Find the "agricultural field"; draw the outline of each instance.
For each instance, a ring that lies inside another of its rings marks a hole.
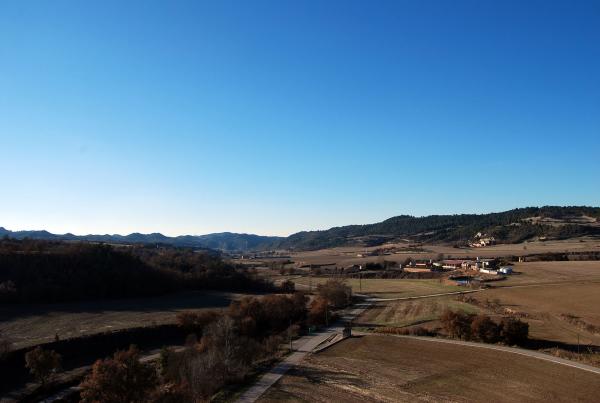
[[[389,298],[410,297],[460,291],[464,291],[465,287],[449,285],[439,279],[345,279],[347,285],[351,286],[354,293],[362,293],[383,298]],[[297,289],[305,290],[312,285],[313,290],[318,284],[326,282],[329,278],[319,277],[300,277],[292,279],[296,285]]]
[[[310,356],[276,383],[259,401],[263,403],[286,401],[344,402],[419,401],[475,401],[498,402],[510,401],[521,402],[551,402],[595,401],[600,392],[599,375],[570,367],[509,353],[478,348],[387,336],[370,336],[349,338],[321,353]]]
[[[355,326],[362,327],[376,327],[380,326],[401,327],[407,327],[415,325],[430,327],[436,324],[440,316],[446,309],[450,309],[454,311],[460,311],[471,314],[476,314],[481,311],[477,306],[459,301],[453,296],[440,297],[419,299],[404,301],[390,301],[377,303],[365,311],[359,318],[355,320]]]
[[[540,339],[575,344],[579,341],[584,344],[600,345],[600,283],[566,283],[562,284],[556,284],[509,287],[488,290],[472,295],[479,300],[497,300],[503,308],[508,309],[520,315],[530,324],[530,337]]]
[[[54,340],[56,335],[63,339],[108,331],[137,327],[174,323],[177,313],[188,310],[226,308],[233,299],[241,298],[241,294],[206,292],[187,292],[158,297],[115,300],[91,301],[55,304],[0,305],[0,332],[13,343],[14,348],[30,346]]]
[[[530,324],[530,336],[534,338],[573,344],[578,343],[600,345],[600,273],[600,261],[570,261],[564,262],[528,262],[515,264],[516,275],[508,276],[507,280],[497,283],[494,288],[471,296],[482,302],[486,300],[499,302],[502,308],[515,312]]]
[[[494,283],[492,288],[468,295],[479,303],[472,304],[458,301],[454,296],[440,297],[406,301],[386,301],[378,302],[357,319],[356,325],[366,327],[387,326],[402,327],[416,325],[435,327],[437,320],[445,308],[470,313],[482,313],[490,315],[509,313],[515,314],[530,324],[530,337],[559,343],[591,345],[600,346],[600,266],[600,262],[589,261],[583,262],[528,262],[515,264],[516,275],[508,276],[506,280]],[[423,289],[420,284],[440,285],[439,280],[382,280],[386,281],[407,281],[407,287],[416,287],[411,291],[405,291],[405,295],[419,295],[418,289]],[[378,292],[390,290],[379,283],[372,283],[369,291],[379,297]],[[499,310],[494,311],[484,308],[489,301],[499,304]]]
[[[495,284],[499,286],[530,285],[565,283],[591,283],[596,282],[600,285],[600,261],[552,261],[548,262],[532,262],[514,263],[515,274],[510,276],[504,281]]]

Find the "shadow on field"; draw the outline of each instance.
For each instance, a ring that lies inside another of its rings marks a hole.
[[[235,294],[214,292],[183,292],[154,297],[87,301],[47,304],[0,304],[0,321],[6,321],[16,318],[43,315],[50,313],[94,313],[128,311],[138,312],[167,311],[175,311],[183,309],[197,309],[210,307],[219,308],[228,307]]]
[[[589,344],[582,344],[578,345],[573,343],[566,343],[557,341],[549,340],[533,339],[529,339],[522,347],[529,349],[536,350],[556,348],[573,352],[577,352],[579,351],[583,352],[587,351],[600,352],[600,346]]]

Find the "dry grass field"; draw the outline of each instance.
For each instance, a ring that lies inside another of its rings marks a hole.
[[[522,315],[524,320],[530,324],[530,337],[538,339],[573,344],[579,343],[600,346],[600,262],[591,261],[583,262],[536,262],[516,263],[515,268],[517,274],[510,276],[504,281],[493,283],[493,288],[469,295],[483,303],[487,301],[498,301],[503,309]],[[380,302],[364,313],[356,322],[359,326],[393,326],[402,327],[420,324],[429,327],[434,327],[438,318],[445,308],[472,313],[480,312],[494,316],[495,312],[482,308],[482,304],[475,305],[457,301],[456,297],[437,297],[428,299],[409,301],[394,301]],[[432,293],[437,286],[440,293],[442,289],[451,290],[446,286],[442,286],[438,280],[370,280],[367,293],[379,296],[405,296]],[[390,293],[392,287],[405,287],[399,294]],[[394,282],[406,282],[399,286]],[[454,288],[464,290],[460,286]]]
[[[600,282],[600,261],[554,261],[550,262],[531,262],[515,263],[514,268],[517,274],[507,277],[507,280],[496,284],[499,286],[562,283]]]
[[[232,299],[241,298],[241,294],[191,292],[161,296],[162,297],[98,301],[90,301],[75,303],[34,305],[0,306],[0,332],[12,342],[15,349],[54,340],[56,333],[62,339],[120,329],[147,326],[158,324],[173,323],[179,311],[227,307]]]
[[[497,351],[386,336],[365,336],[348,339],[319,354],[311,356],[289,372],[260,399],[262,403],[287,401],[302,402],[415,402],[465,402],[469,401],[492,402],[593,402],[600,394],[600,375],[540,360]]]
[[[502,306],[512,310],[526,315],[525,319],[530,325],[530,336],[539,339],[556,341],[574,344],[579,340],[584,344],[600,345],[600,283],[593,283],[571,284],[528,286],[509,288],[491,289],[473,296],[478,299],[497,299]],[[586,325],[594,326],[595,330],[589,330]]]
[[[478,313],[480,309],[473,305],[455,300],[456,297],[449,296],[403,301],[391,301],[374,305],[365,311],[355,322],[355,326],[368,327],[378,326],[405,327],[416,325],[421,325],[426,326],[435,324],[445,309],[450,309],[454,311],[461,311],[472,314]]]
[[[465,287],[450,285],[446,284],[437,279],[345,279],[346,284],[352,287],[353,292],[367,294],[382,298],[409,297],[451,292],[460,291],[464,291]],[[296,283],[299,289],[305,289],[311,282],[313,289],[318,284],[326,282],[329,278],[317,277],[302,277],[291,280]]]
[[[535,262],[517,263],[514,268],[519,274],[509,276],[507,280],[497,283],[498,287],[473,295],[477,299],[499,300],[502,306],[514,311],[526,314],[525,320],[530,323],[530,337],[573,344],[579,341],[584,344],[600,345],[600,261],[588,261],[578,262],[570,261],[568,262]],[[598,327],[598,330],[590,331],[585,328],[585,324]],[[578,318],[569,320],[565,315],[572,315]]]

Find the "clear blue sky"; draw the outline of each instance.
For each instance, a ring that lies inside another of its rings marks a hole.
[[[97,233],[161,232],[171,235],[229,231],[284,235],[303,229],[322,229],[338,225],[375,222],[395,215],[498,211],[526,205],[600,205],[600,1],[235,1],[6,1],[0,1],[0,151],[1,161],[0,225],[10,229],[46,229],[54,232]]]

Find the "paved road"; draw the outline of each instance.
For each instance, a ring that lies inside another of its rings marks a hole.
[[[295,351],[281,362],[266,373],[252,386],[238,398],[237,403],[253,403],[284,375],[292,366],[298,363],[319,346],[337,334],[341,334],[346,321],[352,320],[363,312],[370,304],[359,304],[355,307],[342,313],[340,321],[326,329],[317,333],[303,337],[294,342]]]
[[[569,360],[560,358],[547,354],[535,351],[512,347],[490,344],[479,343],[430,337],[409,336],[399,335],[387,335],[389,336],[413,339],[431,342],[452,344],[501,351],[525,356],[551,362],[561,365],[567,366],[594,373],[600,375],[600,368]],[[354,334],[385,336],[384,334],[358,332]]]

